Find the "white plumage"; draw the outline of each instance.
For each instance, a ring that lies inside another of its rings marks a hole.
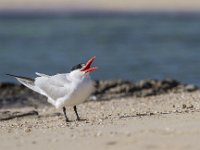
[[[77,116],[77,119],[80,120],[76,108],[76,106],[86,100],[89,95],[93,92],[94,88],[93,83],[90,77],[89,73],[97,69],[96,67],[90,68],[91,65],[95,58],[96,57],[92,57],[86,64],[77,65],[70,73],[62,74],[58,74],[51,76],[44,74],[36,72],[36,76],[37,74],[39,76],[34,79],[30,79],[30,78],[12,75],[10,76],[13,76],[21,83],[32,90],[41,94],[47,97],[48,102],[50,103],[57,108],[63,108],[64,113],[66,118],[66,122],[68,119],[65,112],[65,106],[73,106]]]
[[[33,90],[41,94],[46,96],[48,98],[48,102],[55,106],[56,108],[60,108],[64,106],[73,106],[77,105],[81,103],[93,92],[94,88],[92,80],[91,80],[89,75],[85,75],[81,72],[78,70],[76,70],[68,74],[59,74],[52,76],[47,76],[37,77],[34,82],[35,86]],[[77,73],[76,77],[73,76]]]

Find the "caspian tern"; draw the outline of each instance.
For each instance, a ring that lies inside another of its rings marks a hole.
[[[97,69],[97,67],[90,67],[93,62],[95,58],[95,56],[88,60],[89,61],[85,64],[79,64],[75,66],[72,68],[70,73],[60,74],[58,74],[51,76],[35,72],[37,73],[35,74],[39,76],[34,79],[8,74],[7,75],[15,77],[17,80],[25,86],[36,92],[41,94],[47,97],[48,102],[50,103],[57,108],[62,108],[66,121],[66,122],[70,122],[66,114],[66,106],[72,106],[74,109],[78,122],[80,118],[77,112],[77,110],[76,105],[77,105],[85,101],[88,96],[93,92],[94,88],[93,83],[91,79],[89,73]]]

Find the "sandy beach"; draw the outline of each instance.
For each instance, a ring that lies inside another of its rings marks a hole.
[[[199,90],[195,92],[186,92],[162,94],[161,95],[137,98],[138,97],[132,97],[113,99],[106,101],[90,101],[78,106],[79,113],[83,121],[79,122],[75,120],[75,116],[72,108],[68,108],[67,112],[71,122],[67,123],[64,121],[64,117],[61,111],[48,106],[41,108],[28,107],[24,108],[0,109],[1,119],[7,115],[12,114],[19,114],[25,112],[38,112],[28,116],[18,117],[0,122],[0,145],[1,149],[50,149],[114,149],[175,149],[200,149],[200,144],[198,143],[200,136],[200,92]]]
[[[0,3],[0,10],[53,10],[58,10],[56,11],[63,10],[92,10],[113,11],[199,11],[200,5],[200,1],[194,0],[186,1],[188,0],[147,0],[149,1],[143,0],[128,0],[124,1],[118,0],[107,1],[105,0],[83,0],[85,1],[79,0],[74,1],[70,0],[59,0],[55,1],[51,0],[28,0],[30,1],[22,0],[1,0]]]
[[[198,32],[199,28],[198,23],[199,17],[193,19],[193,13],[188,18],[183,15],[178,19],[172,16],[167,19],[160,15],[151,22],[151,18],[145,17],[132,19],[134,24],[129,24],[128,17],[124,20],[121,18],[108,22],[103,20],[102,24],[96,20],[90,20],[86,16],[86,22],[82,22],[84,18],[68,18],[62,17],[62,13],[75,12],[92,14],[94,12],[115,13],[150,12],[199,12],[200,8],[200,1],[194,0],[187,1],[185,0],[115,0],[111,1],[101,0],[78,0],[74,1],[70,0],[17,0],[0,0],[0,15],[4,16],[2,22],[2,56],[2,60],[6,59],[2,66],[2,74],[20,72],[24,73],[31,72],[30,68],[38,70],[38,67],[44,65],[40,70],[48,68],[54,71],[63,69],[56,68],[61,64],[68,63],[65,54],[64,49],[80,49],[75,45],[80,45],[82,49],[90,49],[98,50],[102,57],[101,62],[105,61],[105,66],[99,65],[103,73],[110,70],[110,68],[119,68],[116,73],[125,72],[129,69],[134,71],[139,70],[133,74],[127,74],[131,79],[138,80],[133,76],[138,74],[140,78],[152,78],[148,76],[148,72],[154,72],[155,78],[173,77],[189,83],[199,84],[199,72],[193,64],[198,64],[200,58],[192,54],[193,49],[196,55],[196,48],[198,49],[199,39]],[[62,110],[56,109],[48,104],[46,98],[20,85],[13,83],[0,83],[0,150],[28,150],[43,149],[54,150],[75,149],[100,150],[104,149],[111,150],[127,150],[139,149],[144,150],[148,149],[167,150],[192,150],[200,149],[200,88],[191,84],[184,84],[176,80],[171,79],[157,80],[142,80],[137,82],[117,80],[102,80],[101,75],[99,80],[95,81],[95,91],[89,99],[84,103],[77,106],[81,121],[77,121],[74,112],[72,108],[67,108],[67,115],[71,122],[66,122]],[[37,15],[45,12],[61,13],[61,17],[50,19],[37,18]],[[119,47],[118,52],[129,50],[126,55],[120,55],[124,53],[117,53],[116,63],[109,59],[103,57],[107,55],[109,56],[116,52]],[[126,58],[128,54],[132,58],[124,64],[116,65],[122,58]],[[27,53],[26,61],[21,61],[26,55],[23,49],[31,51],[39,50],[35,53]],[[163,52],[170,51],[161,55],[156,55],[152,50],[157,49]],[[62,49],[54,54],[54,50],[49,56],[45,54],[51,52],[51,49]],[[101,49],[111,50],[114,45],[112,53],[102,52]],[[177,70],[181,70],[176,76],[170,75]],[[131,53],[131,50],[139,50],[143,53]],[[144,59],[134,61],[140,54]],[[68,57],[75,58],[75,52],[71,53]],[[22,18],[14,16],[18,13],[22,14]],[[48,60],[47,62],[37,61],[44,58]],[[94,52],[89,50],[83,53],[91,54]],[[113,78],[127,79],[120,76],[120,75]],[[181,75],[185,76],[184,81],[179,78]],[[141,72],[144,68],[145,72],[143,77]],[[77,55],[82,55],[80,52],[76,51]],[[6,19],[6,15],[8,15],[11,19]],[[186,68],[186,72],[182,71],[182,68]],[[31,19],[28,12],[33,15]],[[145,48],[151,53],[146,53]],[[7,54],[3,52],[11,50]],[[93,22],[98,22],[98,24],[93,24]],[[146,25],[151,23],[151,27]],[[188,60],[188,55],[192,56]],[[55,64],[54,68],[50,64]],[[25,67],[25,71],[20,69]],[[134,46],[141,42],[137,47]],[[119,24],[114,27],[113,24]],[[161,71],[161,77],[158,75]],[[91,36],[94,34],[99,36]],[[12,52],[16,49],[16,53]],[[57,58],[53,56],[57,54]],[[181,51],[174,51],[176,49]],[[20,56],[18,59],[16,55]]]

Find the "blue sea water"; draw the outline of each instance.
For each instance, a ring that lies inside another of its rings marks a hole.
[[[4,75],[6,73],[34,77],[35,71],[50,74],[68,72],[73,65],[84,62],[94,55],[97,57],[94,64],[100,68],[92,75],[94,79],[122,79],[135,81],[142,79],[156,79],[173,78],[186,83],[192,83],[200,86],[200,14],[152,13],[135,13],[127,15],[80,15],[49,15],[37,16],[27,15],[23,16],[17,15],[8,15],[0,17],[0,82],[14,82],[15,80]]]

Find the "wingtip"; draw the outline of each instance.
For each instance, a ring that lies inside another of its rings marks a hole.
[[[6,73],[5,75],[10,76],[14,76],[14,75]]]
[[[14,77],[17,79],[24,79],[34,81],[34,79],[27,77],[19,76],[10,74],[6,74],[6,75]]]
[[[11,77],[18,78],[18,76],[11,74],[7,74],[9,73],[5,74],[6,75]]]

